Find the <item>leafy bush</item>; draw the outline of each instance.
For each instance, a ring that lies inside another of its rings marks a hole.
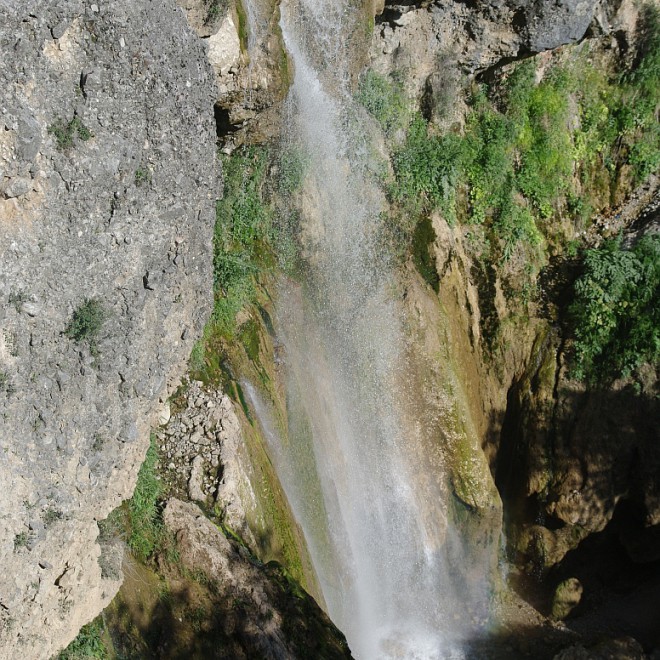
[[[657,118],[660,83],[660,9],[650,5],[644,8],[639,53],[633,70],[619,76],[591,64],[588,44],[568,63],[548,67],[541,81],[537,81],[536,62],[531,59],[516,65],[489,98],[486,86],[473,88],[464,134],[437,135],[419,115],[409,125],[405,142],[392,155],[395,178],[389,194],[406,216],[440,210],[450,223],[460,214],[467,221],[486,225],[490,244],[496,245],[503,262],[510,258],[519,244],[524,244],[542,263],[544,237],[563,240],[551,235],[557,225],[548,221],[568,212],[582,226],[594,211],[609,206],[618,186],[630,185],[618,175],[624,165],[631,165],[633,182],[642,180],[660,167],[660,125]],[[372,73],[363,79],[363,103],[386,125],[390,86]],[[467,206],[459,208],[463,188],[467,194]]]
[[[57,146],[61,150],[65,150],[73,146],[76,134],[81,141],[86,141],[93,137],[91,131],[87,128],[79,117],[76,116],[68,122],[62,120],[58,120],[48,127],[48,132],[54,136]]]
[[[71,319],[65,329],[64,334],[71,339],[79,343],[86,342],[93,353],[96,351],[96,343],[102,326],[107,317],[107,314],[100,302],[94,299],[86,299],[74,312]]]
[[[101,623],[98,619],[82,627],[77,636],[66,649],[57,656],[57,660],[85,660],[92,659],[105,660],[111,657],[108,650],[102,639],[103,628]]]
[[[261,271],[268,256],[270,242],[273,234],[272,215],[270,207],[265,200],[264,185],[269,153],[263,148],[250,147],[236,152],[231,156],[223,159],[225,183],[223,198],[217,203],[214,242],[214,273],[216,296],[213,320],[224,333],[231,332],[237,312],[255,296],[254,278]]]
[[[407,207],[413,212],[428,211],[439,207],[451,222],[455,216],[455,192],[462,163],[463,145],[460,137],[453,134],[438,136],[429,134],[427,124],[421,115],[416,115],[409,128],[405,143],[393,153],[392,159],[396,180],[390,191],[393,200]]]
[[[622,248],[621,240],[610,241],[600,248],[586,251],[584,262],[584,272],[575,284],[575,299],[570,309],[574,327],[575,355],[572,373],[575,378],[596,381],[628,375],[643,362],[657,363],[660,358],[660,235],[651,235],[642,239],[631,249]]]
[[[380,124],[384,132],[391,136],[397,131],[406,127],[409,120],[409,105],[402,88],[400,84],[389,80],[373,71],[368,71],[361,79],[358,92],[357,99]]]

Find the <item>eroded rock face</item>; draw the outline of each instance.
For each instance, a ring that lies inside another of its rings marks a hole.
[[[214,82],[203,44],[189,29],[182,11],[168,0],[147,3],[122,0],[100,3],[54,1],[0,3],[0,310],[0,481],[4,494],[0,504],[0,646],[3,658],[46,658],[63,646],[109,602],[119,586],[116,579],[100,577],[97,523],[132,492],[159,399],[165,398],[178,378],[211,307],[211,240],[217,179],[215,169]]]
[[[309,595],[290,581],[275,562],[263,566],[250,557],[245,548],[237,546],[226,538],[211,521],[206,518],[196,505],[171,498],[163,512],[164,522],[176,539],[182,563],[190,572],[201,572],[214,583],[218,610],[215,617],[221,624],[231,650],[226,647],[219,651],[219,657],[245,658],[295,658],[310,657],[330,659],[352,657],[344,637]]]
[[[210,507],[216,506],[225,523],[252,547],[256,547],[254,536],[248,524],[244,504],[254,500],[247,469],[241,462],[244,453],[240,450],[244,442],[239,421],[232,402],[221,390],[212,388],[205,389],[200,381],[191,381],[181,399],[187,404],[169,420],[166,427],[156,431],[167,479],[172,489],[186,494],[191,501],[199,502]]]
[[[202,0],[176,0],[185,10],[188,21],[199,36],[208,43],[208,56],[216,77],[216,111],[217,131],[227,151],[246,143],[257,143],[279,136],[279,118],[280,106],[290,85],[288,63],[279,27],[279,2],[272,0],[249,0],[233,5],[229,3],[216,3],[217,11],[210,12],[209,3]]]
[[[635,12],[629,0],[559,0],[555,2],[520,0],[492,0],[485,2],[441,2],[387,2],[377,21],[372,41],[371,58],[373,67],[382,74],[396,69],[406,71],[405,83],[410,93],[417,96],[437,90],[448,99],[445,103],[454,105],[455,120],[460,117],[461,109],[453,95],[455,88],[452,72],[456,67],[470,75],[482,72],[506,59],[514,59],[556,48],[582,39],[589,31],[605,35],[622,27]]]

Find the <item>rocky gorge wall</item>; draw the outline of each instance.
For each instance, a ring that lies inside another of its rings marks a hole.
[[[627,593],[631,609],[646,580],[656,583],[657,558],[657,483],[660,467],[654,421],[658,418],[656,365],[646,365],[635,376],[609,385],[588,386],[575,380],[571,372],[571,333],[567,311],[578,266],[553,244],[549,260],[530,278],[530,257],[484,264],[479,227],[467,223],[461,226],[440,211],[429,216],[433,229],[429,250],[437,278],[437,294],[412,282],[405,294],[426,338],[443,333],[478,437],[503,500],[510,565],[524,575],[522,592],[558,588],[553,600],[546,594],[534,602],[541,611],[563,618],[581,602],[575,622],[575,629],[600,629],[593,611],[607,609],[611,629],[637,635],[649,649],[659,643],[649,619],[635,621],[601,604],[613,595],[612,582]],[[534,56],[537,83],[554,56],[572,61],[573,42],[586,39],[597,66],[617,66],[633,57],[640,24],[639,7],[626,3],[493,3],[385,3],[383,14],[377,15],[371,50],[371,66],[377,73],[398,78],[429,122],[443,130],[459,132],[465,128],[466,109],[459,92],[474,81],[496,83],[511,74],[511,62]],[[654,174],[633,192],[622,176],[609,190],[588,231],[578,222],[568,228],[569,238],[590,248],[623,231],[627,245],[646,233],[656,232],[657,180]],[[538,279],[546,289],[532,306],[521,307],[522,284]],[[629,578],[615,580],[614,561]],[[563,610],[557,604],[565,596],[570,605]],[[574,222],[566,212],[560,222]],[[427,322],[435,314],[437,323]]]
[[[0,407],[0,481],[11,495],[0,503],[0,554],[7,568],[0,584],[0,647],[10,657],[48,657],[112,599],[119,586],[115,571],[100,570],[97,522],[131,494],[152,423],[168,421],[165,404],[209,315],[212,301],[212,225],[217,186],[215,146],[218,136],[225,151],[279,135],[281,102],[290,77],[278,25],[279,9],[272,3],[233,3],[212,15],[206,3],[190,0],[174,3],[18,3],[0,0],[4,131],[0,131],[0,270]],[[500,271],[484,287],[472,230],[433,213],[430,252],[440,282],[436,293],[411,266],[403,276],[400,297],[410,325],[410,365],[430,420],[424,442],[454,448],[451,483],[457,511],[475,524],[475,538],[499,516],[501,495],[516,561],[531,574],[546,573],[582,540],[607,526],[619,500],[634,500],[636,516],[648,517],[631,538],[633,554],[651,559],[657,521],[656,466],[650,421],[657,412],[650,400],[643,405],[625,383],[608,394],[590,392],[567,379],[561,326],[538,307],[525,318],[517,317]],[[592,36],[614,44],[633,39],[636,13],[630,2],[532,2],[497,0],[485,3],[441,2],[385,3],[374,8],[375,24],[365,27],[364,51],[370,39],[370,67],[384,75],[402,71],[406,94],[434,123],[460,130],[467,112],[460,89],[466,81],[487,79],[510,62]],[[184,411],[158,432],[163,468],[192,500],[225,508],[228,522],[258,547],[279,514],[295,527],[285,502],[276,502],[279,513],[247,522],[245,511],[254,507],[254,492],[264,490],[263,467],[246,466],[246,437],[264,435],[245,410],[233,407],[218,388],[202,393],[194,382]],[[265,319],[254,310],[241,312],[238,327],[258,326],[257,337],[235,338],[242,373],[257,379],[278,371],[282,357]],[[172,502],[169,518],[173,532],[195,539],[209,522],[188,506]],[[502,330],[498,352],[488,347],[484,320],[496,318]],[[245,556],[235,570],[265,591],[270,590]],[[245,552],[218,535],[222,564]],[[199,553],[214,553],[196,538],[188,569],[199,569]],[[241,581],[229,576],[228,599],[244,591]],[[253,604],[260,625],[269,606],[257,598]],[[121,564],[121,550],[112,547],[102,560]],[[416,423],[416,401],[410,402],[410,423]],[[553,582],[576,575],[566,568]],[[213,578],[225,589],[222,569]],[[366,58],[357,57],[355,78]]]
[[[97,523],[131,494],[147,446],[150,426],[179,377],[211,309],[211,242],[217,181],[214,120],[215,82],[205,49],[173,2],[12,2],[0,2],[0,109],[0,375],[0,482],[5,493],[0,506],[0,646],[2,658],[47,658],[74,637],[78,629],[110,601],[121,582],[101,572]]]

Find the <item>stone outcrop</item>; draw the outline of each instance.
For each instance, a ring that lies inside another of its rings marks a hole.
[[[211,388],[205,389],[200,381],[191,381],[181,399],[187,404],[168,421],[167,426],[156,431],[159,445],[163,471],[170,487],[186,495],[190,500],[210,507],[215,506],[224,523],[237,533],[252,547],[256,547],[252,532],[248,524],[243,502],[254,500],[247,467],[241,464],[243,439],[239,420],[235,413],[233,403],[221,390]]]
[[[218,647],[219,658],[276,658],[289,659],[311,657],[327,660],[352,657],[344,637],[310,596],[294,583],[275,562],[264,565],[252,558],[245,548],[230,541],[204,516],[196,505],[172,499],[167,503],[163,516],[165,524],[175,537],[182,564],[191,572],[203,573],[215,586],[215,618],[221,626],[226,643]]]
[[[106,1],[0,2],[0,400],[0,480],[4,493],[0,506],[0,645],[2,658],[46,658],[66,644],[110,600],[120,584],[113,577],[101,578],[97,522],[131,494],[160,400],[165,399],[180,376],[193,343],[201,331],[211,306],[211,241],[217,180],[215,168],[214,81],[202,42],[190,31],[182,11],[168,0],[154,2]]]
[[[225,149],[230,150],[246,142],[253,143],[276,137],[279,133],[279,110],[290,83],[287,57],[279,27],[279,3],[272,0],[249,0],[237,3],[215,3],[216,11],[209,12],[209,3],[202,0],[177,0],[184,9],[190,25],[208,45],[208,57],[216,76],[217,90],[215,113],[218,137],[222,139]]]
[[[636,12],[630,0],[561,0],[554,2],[515,0],[491,0],[487,2],[387,2],[376,21],[371,50],[372,68],[383,73],[396,69],[406,71],[405,82],[408,91],[415,96],[430,95],[446,99],[445,105],[452,105],[452,119],[460,119],[461,107],[456,98],[456,70],[468,75],[484,74],[491,67],[516,59],[578,41],[589,33],[612,34],[620,30],[631,30]]]

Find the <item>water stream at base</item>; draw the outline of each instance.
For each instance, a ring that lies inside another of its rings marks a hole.
[[[346,635],[355,657],[364,660],[395,658],[430,660],[462,657],[461,642],[468,629],[465,605],[470,595],[461,592],[460,544],[447,521],[448,492],[441,468],[419,475],[420,465],[410,459],[414,435],[404,422],[401,387],[405,379],[403,318],[393,291],[392,264],[378,247],[382,196],[367,174],[369,149],[347,86],[350,55],[344,44],[358,10],[347,0],[283,0],[281,29],[296,72],[289,97],[285,141],[304,155],[305,177],[300,205],[303,251],[309,268],[304,284],[283,283],[278,293],[277,330],[285,350],[289,434],[285,443],[278,437],[255,388],[246,389],[264,428],[278,473],[305,536],[329,614]]]

